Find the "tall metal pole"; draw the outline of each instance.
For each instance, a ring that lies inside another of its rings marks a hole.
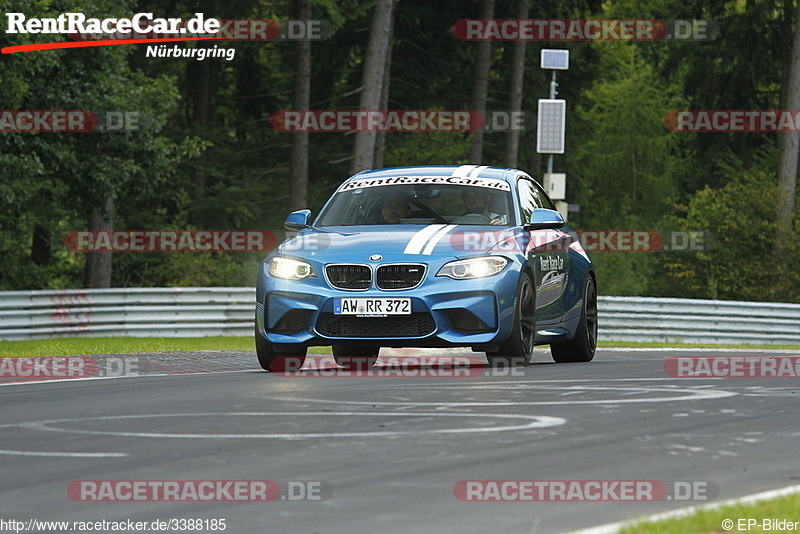
[[[552,100],[556,98],[557,94],[557,87],[558,85],[556,81],[556,70],[552,70],[552,79],[550,85],[550,99]],[[553,171],[553,155],[552,153],[548,155],[547,169],[547,173],[552,175]]]

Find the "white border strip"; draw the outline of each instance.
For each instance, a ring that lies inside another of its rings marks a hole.
[[[597,347],[597,351],[610,352],[704,352],[761,353],[770,355],[774,353],[791,354],[800,354],[800,350],[794,349],[747,348],[701,347],[662,347],[658,348],[638,347],[602,347]]]
[[[774,490],[770,490],[733,499],[701,505],[687,507],[667,512],[638,517],[633,519],[598,526],[571,532],[567,534],[615,534],[621,529],[645,521],[652,522],[687,517],[699,511],[713,510],[728,506],[754,503],[800,492],[800,485],[795,485]]]

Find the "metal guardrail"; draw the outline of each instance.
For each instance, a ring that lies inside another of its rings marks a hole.
[[[624,297],[599,297],[599,311],[600,339],[618,341],[651,341],[669,343],[745,344],[800,344],[800,304],[664,298]]]
[[[162,337],[252,336],[255,301],[255,289],[246,287],[221,288],[134,288],[75,290],[47,290],[0,292],[0,340],[17,340],[75,336],[88,337],[111,336]],[[800,304],[791,304],[709,300],[599,296],[600,339],[606,341],[653,341],[669,343],[758,344],[800,344]]]
[[[229,287],[225,288],[125,288],[74,290],[45,290],[0,292],[0,339],[7,340],[37,339],[57,337],[99,337],[103,336],[166,337],[243,336],[253,335],[255,289],[246,287]]]

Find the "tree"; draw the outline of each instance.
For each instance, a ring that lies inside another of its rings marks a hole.
[[[636,46],[628,43],[604,43],[604,48],[613,48],[613,52],[606,55],[602,65],[606,77],[585,88],[580,98],[583,103],[577,110],[574,121],[568,122],[569,131],[574,133],[575,156],[571,164],[573,181],[581,206],[581,224],[607,225],[653,224],[671,212],[677,191],[676,180],[683,163],[678,143],[680,134],[670,132],[663,126],[663,118],[670,109],[680,109],[681,101],[676,87],[659,86],[652,68],[641,56]]]
[[[672,133],[663,127],[663,118],[669,110],[681,108],[676,88],[659,86],[652,68],[641,56],[638,46],[627,43],[602,43],[607,52],[601,66],[606,75],[584,89],[579,98],[582,102],[568,123],[568,137],[575,148],[570,167],[569,193],[582,207],[574,222],[581,228],[596,230],[649,230],[662,227],[666,218],[673,215],[678,194],[677,178],[686,166],[679,148],[679,136],[684,134]],[[605,252],[593,254],[604,293],[622,295],[647,294],[658,267],[656,255],[639,252]]]
[[[526,44],[526,40],[520,40],[512,43],[512,56],[509,95],[509,110],[512,114],[521,111],[524,85],[524,77]],[[518,161],[520,132],[516,130],[512,129],[507,132],[506,137],[505,166],[515,168],[518,166]],[[529,0],[519,0],[517,11],[517,19],[527,19],[529,10]]]
[[[388,110],[389,96],[391,84],[392,43],[394,32],[394,22],[395,10],[392,10],[389,26],[390,26],[389,45],[386,52],[386,59],[383,80],[381,89],[380,110]],[[384,166],[386,131],[381,131],[376,134],[375,150],[373,160],[373,168],[380,168]]]
[[[31,201],[45,202],[31,212],[42,214],[33,220],[3,220],[3,226],[14,232],[38,236],[25,245],[35,243],[40,251],[47,247],[41,241],[43,236],[61,236],[57,233],[76,228],[114,229],[115,198],[124,203],[133,195],[144,195],[168,177],[179,160],[180,142],[174,144],[160,133],[166,123],[167,112],[173,108],[177,100],[175,80],[164,76],[150,78],[130,68],[128,58],[134,49],[125,45],[86,49],[62,50],[15,54],[6,60],[4,74],[12,81],[13,93],[0,93],[10,109],[97,111],[103,124],[103,111],[134,113],[138,118],[138,131],[97,131],[86,133],[49,132],[37,133],[6,133],[0,139],[0,147],[5,159],[26,162],[28,167],[20,169],[20,186],[33,192]],[[110,251],[86,255],[83,278],[90,287],[107,287],[111,284]],[[96,10],[106,16],[120,17],[129,12],[129,6],[108,2],[95,2]],[[41,258],[45,255],[13,250],[23,268],[29,265],[33,273],[42,272],[32,258]],[[58,16],[43,1],[38,10],[29,12],[29,16],[49,17]],[[17,44],[14,37],[3,34],[3,44]],[[47,286],[53,282],[43,278],[30,285]],[[49,192],[45,196],[39,193],[43,184]],[[41,36],[45,40],[53,36]]]
[[[359,109],[372,111],[379,109],[389,46],[391,30],[392,12],[394,8],[394,0],[378,0],[372,15],[369,38],[364,62]],[[372,168],[376,142],[376,131],[361,131],[356,133],[351,168],[353,174],[363,170]]]
[[[290,185],[290,208],[295,211],[307,207],[308,170],[309,132],[293,132],[292,137],[292,145]],[[311,82],[311,40],[306,39],[296,42],[296,48],[297,57],[293,83],[292,109],[297,110],[308,110],[310,106]],[[295,0],[295,17],[300,20],[310,20],[312,16],[312,7],[311,0]]]
[[[793,233],[793,222],[795,210],[795,198],[798,167],[798,152],[800,148],[800,131],[780,133],[780,158],[778,170],[777,224],[774,250],[777,263],[786,260],[786,247]],[[784,92],[786,96],[786,110],[800,110],[800,5],[798,5],[795,16],[794,36],[788,77],[784,78],[789,82]]]
[[[488,40],[478,42],[475,56],[471,103],[473,111],[485,112],[488,96],[490,70],[491,66],[491,57],[492,41]],[[473,133],[471,146],[467,158],[470,164],[481,164],[483,160],[484,133],[482,129]],[[495,0],[481,0],[479,19],[492,19],[494,15]]]
[[[692,257],[674,252],[665,270],[666,275],[679,282],[678,294],[704,298],[788,302],[797,302],[800,298],[800,277],[794,266],[800,258],[797,232],[793,232],[784,247],[786,261],[781,263],[769,261],[774,245],[776,222],[774,207],[777,201],[778,189],[773,172],[776,158],[775,149],[762,151],[753,167],[746,168],[733,154],[727,157],[728,164],[721,164],[720,173],[727,178],[725,186],[717,188],[708,187],[694,194],[687,208],[686,229],[703,230],[707,236],[713,236],[710,249]]]

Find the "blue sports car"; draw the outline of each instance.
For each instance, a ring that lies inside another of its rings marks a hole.
[[[535,344],[549,344],[555,362],[589,362],[594,356],[597,337],[597,302],[596,279],[592,262],[542,188],[522,170],[472,165],[403,167],[361,172],[344,181],[312,222],[310,210],[293,211],[284,223],[287,229],[298,232],[265,258],[258,275],[254,341],[261,367],[271,371],[300,368],[309,346],[330,345],[338,364],[350,369],[364,369],[375,363],[380,347],[469,347],[485,354],[491,365],[524,365],[530,361]]]

